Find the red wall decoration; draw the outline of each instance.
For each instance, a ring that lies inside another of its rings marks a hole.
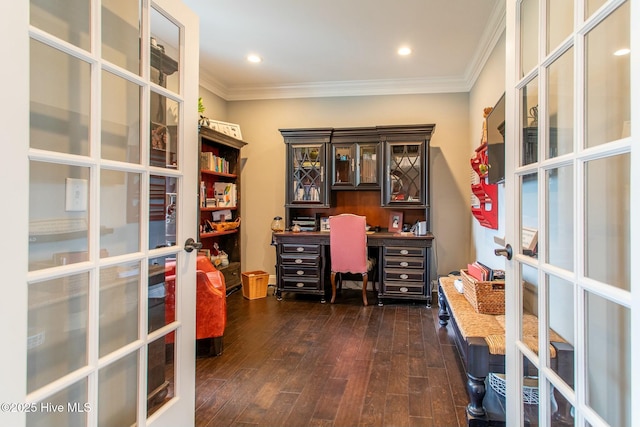
[[[497,184],[488,184],[487,181],[488,170],[487,143],[483,142],[475,151],[475,156],[471,158],[470,163],[475,175],[472,180],[471,185],[472,194],[477,197],[478,203],[471,206],[472,213],[482,226],[493,229],[498,229],[498,205]]]

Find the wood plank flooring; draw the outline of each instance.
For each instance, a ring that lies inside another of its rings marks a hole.
[[[196,359],[196,427],[227,426],[461,426],[466,425],[465,408],[467,401],[462,363],[449,331],[438,324],[437,303],[431,308],[409,302],[377,306],[375,297],[370,293],[370,306],[363,307],[360,291],[344,289],[334,304],[321,304],[318,297],[286,294],[283,301],[277,301],[270,288],[267,298],[246,300],[239,291],[228,297],[228,321],[224,339],[224,351],[222,356]]]

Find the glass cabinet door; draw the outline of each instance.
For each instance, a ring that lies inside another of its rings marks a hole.
[[[379,151],[379,142],[372,142],[370,143],[358,143],[332,144],[332,154],[331,158],[332,166],[332,189],[379,189],[378,171]]]
[[[305,145],[290,144],[290,163],[289,167],[291,172],[291,192],[289,196],[290,203],[299,204],[325,204],[326,196],[324,178],[325,144],[303,144]]]
[[[336,189],[355,186],[355,170],[356,166],[355,149],[355,144],[332,144],[332,161],[333,165],[332,172],[332,188]]]
[[[425,203],[425,184],[423,165],[424,147],[424,143],[422,142],[395,142],[387,143],[386,152],[386,167],[385,192],[384,199],[386,205],[421,205]]]
[[[364,143],[362,144],[357,144],[357,177],[356,186],[359,188],[379,188],[378,168],[379,156],[379,143]]]

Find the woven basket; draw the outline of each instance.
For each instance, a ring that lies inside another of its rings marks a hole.
[[[505,300],[504,281],[480,281],[469,275],[465,269],[459,271],[462,276],[464,295],[468,302],[472,305],[476,312],[483,314],[499,315],[505,313]]]
[[[240,219],[239,216],[236,220],[228,222],[216,222],[208,221],[209,224],[212,229],[218,232],[227,231],[233,230],[239,227],[240,223]]]

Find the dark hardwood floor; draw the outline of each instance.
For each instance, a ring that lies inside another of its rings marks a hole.
[[[436,302],[430,310],[423,305],[405,302],[378,307],[373,292],[369,296],[371,305],[363,307],[360,291],[344,289],[335,304],[321,304],[318,297],[286,294],[283,301],[277,301],[269,287],[269,297],[255,300],[244,299],[240,291],[228,296],[228,321],[224,338],[224,353],[219,357],[198,358],[196,364],[196,426],[461,426],[466,425],[465,408],[467,401],[462,363],[449,331],[438,324]]]

